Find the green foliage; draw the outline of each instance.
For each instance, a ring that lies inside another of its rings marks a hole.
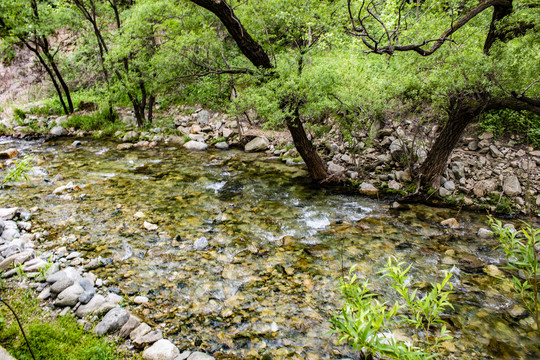
[[[86,131],[101,131],[101,135],[113,135],[116,131],[120,131],[124,130],[124,125],[121,121],[116,121],[118,116],[115,112],[111,112],[107,107],[101,110],[90,114],[76,114],[69,117],[63,127],[69,128],[72,127]]]
[[[38,360],[111,360],[121,358],[126,358],[125,354],[117,353],[113,344],[109,343],[106,339],[97,337],[91,332],[87,332],[80,328],[74,318],[68,316],[51,319],[51,314],[39,305],[39,301],[33,293],[20,289],[9,289],[2,294],[4,299],[8,301],[18,315],[23,325],[34,354]],[[32,359],[15,319],[5,306],[0,305],[0,317],[5,319],[5,325],[0,328],[0,343],[19,360],[28,360]]]
[[[19,121],[23,121],[26,117],[26,113],[22,110],[17,108],[15,109],[14,110],[14,115],[16,120]]]
[[[540,148],[540,115],[524,112],[521,113],[509,110],[501,110],[485,113],[478,125],[480,130],[492,132],[496,137],[507,136],[511,134],[526,134],[526,141],[536,148]]]
[[[19,180],[23,179],[27,181],[31,181],[30,180],[27,173],[30,171],[34,163],[33,157],[29,155],[25,155],[21,160],[15,160],[14,166],[11,168],[2,181],[2,185],[8,182],[20,181]]]
[[[500,221],[490,217],[489,222],[495,236],[499,239],[500,247],[504,250],[507,260],[507,264],[504,268],[513,272],[512,277],[512,284],[514,289],[519,295],[530,312],[534,317],[537,326],[537,330],[540,334],[540,270],[537,250],[540,246],[540,229],[535,228],[530,224],[524,223],[524,227],[518,231],[510,227],[504,227]]]
[[[445,322],[440,318],[440,314],[447,308],[452,306],[448,300],[451,291],[444,291],[445,286],[452,287],[449,281],[451,274],[447,272],[442,282],[433,284],[433,288],[421,297],[417,289],[409,289],[410,278],[406,275],[411,266],[404,269],[404,264],[400,262],[395,264],[395,259],[389,258],[382,276],[392,278],[392,288],[397,292],[400,300],[391,304],[379,301],[379,295],[369,289],[371,285],[368,281],[360,284],[353,267],[347,276],[340,280],[340,289],[343,296],[344,304],[340,313],[331,319],[332,324],[331,332],[339,335],[339,342],[348,342],[357,351],[364,350],[380,358],[401,359],[432,359],[441,356],[437,351],[440,346],[440,341],[452,339],[446,329]],[[395,339],[391,332],[392,328],[407,326],[411,326],[418,335],[421,329],[426,334],[422,344],[415,344],[400,342]]]

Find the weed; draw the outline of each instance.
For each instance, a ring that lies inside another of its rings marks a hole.
[[[540,248],[540,229],[536,229],[530,224],[524,223],[524,227],[518,231],[512,228],[507,228],[503,227],[501,222],[490,217],[489,224],[493,231],[494,235],[498,237],[500,246],[505,252],[507,260],[507,264],[504,268],[514,272],[512,276],[512,285],[514,289],[520,296],[526,307],[534,317],[537,326],[537,330],[540,334],[540,271],[537,248]]]
[[[117,121],[117,116],[116,112],[112,112],[107,108],[91,114],[84,115],[76,114],[69,117],[64,126],[67,128],[72,127],[86,131],[93,131],[100,130],[103,136],[109,136],[113,135],[117,131],[125,129],[123,125],[120,121]]]
[[[6,175],[2,181],[2,185],[8,182],[14,181],[18,181],[25,178],[26,181],[30,181],[28,174],[27,174],[31,169],[33,165],[33,159],[30,155],[26,155],[20,160],[15,160],[15,165]]]
[[[403,268],[403,264],[390,257],[382,273],[382,277],[390,277],[393,281],[392,288],[400,295],[401,303],[397,301],[392,305],[379,301],[378,294],[371,292],[369,281],[359,284],[353,267],[348,275],[340,280],[340,289],[343,295],[344,303],[341,313],[331,319],[331,333],[339,334],[339,342],[349,342],[357,352],[363,350],[380,358],[386,357],[394,359],[431,359],[440,357],[439,350],[441,341],[452,339],[447,330],[444,322],[439,316],[446,307],[453,307],[447,299],[451,291],[444,291],[445,286],[452,287],[449,281],[451,274],[447,272],[442,282],[434,284],[431,290],[421,297],[417,289],[413,290],[409,289],[410,278],[406,275],[411,267]],[[410,324],[420,336],[419,330],[423,330],[426,335],[421,347],[410,342],[398,342],[392,334],[391,328]]]

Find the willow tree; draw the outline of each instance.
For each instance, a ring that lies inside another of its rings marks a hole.
[[[540,115],[540,63],[537,58],[540,51],[540,5],[534,1],[490,0],[461,2],[454,4],[429,0],[420,2],[400,1],[356,1],[348,0],[349,32],[360,39],[369,52],[380,55],[395,56],[400,53],[415,53],[420,56],[434,58],[430,65],[426,64],[426,77],[437,87],[437,91],[445,91],[447,118],[446,123],[418,171],[419,180],[425,184],[436,184],[447,165],[448,158],[460,139],[466,127],[488,111],[506,109],[532,112]]]
[[[266,90],[268,106],[273,116],[284,123],[292,136],[295,146],[305,163],[312,178],[317,181],[327,180],[329,176],[326,163],[320,156],[305,130],[302,115],[303,110],[310,100],[298,90],[292,80],[302,78],[305,70],[305,57],[313,48],[317,46],[327,30],[324,17],[332,13],[329,9],[337,5],[330,2],[317,3],[310,1],[301,3],[281,0],[275,0],[257,4],[249,9],[257,14],[251,19],[247,16],[243,19],[238,17],[235,10],[225,1],[201,0],[191,0],[191,2],[209,11],[219,18],[242,53],[251,63],[261,75],[258,79],[260,87]],[[258,25],[257,33],[262,35],[256,40],[244,25],[245,20],[254,24],[259,20],[257,16],[263,18]],[[280,56],[285,59],[281,64],[270,56],[281,49]],[[286,25],[280,22],[288,20]],[[280,47],[275,46],[279,41]],[[280,13],[285,17],[279,17]]]

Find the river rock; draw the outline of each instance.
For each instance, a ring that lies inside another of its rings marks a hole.
[[[150,326],[149,325],[145,323],[141,323],[140,325],[133,330],[132,330],[130,334],[130,338],[132,341],[143,336],[152,330]]]
[[[12,264],[17,265],[25,262],[34,257],[34,252],[33,250],[29,250],[24,252],[15,254],[12,255],[3,260],[0,264],[0,271],[6,271]]]
[[[267,150],[269,146],[269,142],[266,138],[262,137],[257,137],[255,138],[245,145],[245,149],[243,149],[247,152],[254,152],[263,151]]]
[[[186,359],[189,360],[214,360],[215,358],[207,354],[200,352],[194,352]]]
[[[106,303],[105,298],[103,295],[99,294],[92,297],[92,298],[87,304],[79,306],[79,307],[76,312],[76,315],[81,318],[87,315],[88,314],[93,314],[97,313],[100,308],[101,307]]]
[[[136,146],[132,143],[122,143],[117,145],[117,150],[126,150],[134,148]]]
[[[504,156],[495,145],[490,145],[489,150],[490,148],[490,152],[493,157],[504,157]]]
[[[492,237],[492,231],[485,228],[480,228],[477,233],[477,236],[483,239],[488,239]]]
[[[153,231],[158,229],[158,225],[148,222],[145,221],[143,224],[143,228],[144,228],[149,231]]]
[[[85,290],[76,282],[75,284],[67,288],[60,293],[59,293],[54,305],[61,307],[68,306],[72,306],[76,305],[80,296]],[[51,288],[55,285],[56,285],[56,282]]]
[[[75,283],[75,281],[74,280],[67,277],[64,278],[54,283],[51,287],[51,292],[57,294],[62,292]],[[81,293],[82,295],[82,290]]]
[[[346,168],[333,162],[329,162],[328,165],[327,170],[329,174],[335,175],[339,175],[343,174],[346,170]]]
[[[47,262],[40,258],[36,258],[34,259],[29,261],[25,263],[25,267],[24,268],[25,272],[29,273],[36,272],[43,268],[47,267],[48,263]]]
[[[140,324],[140,319],[134,315],[130,315],[130,316],[127,322],[123,325],[121,329],[120,328],[119,336],[125,339],[127,339],[130,335],[133,330],[137,328]]]
[[[492,180],[483,180],[481,181],[474,183],[473,192],[477,197],[482,197],[489,193],[493,192],[497,187],[496,183]]]
[[[483,271],[487,274],[493,277],[499,277],[497,278],[504,277],[504,273],[496,266],[491,264],[483,267]]]
[[[0,152],[0,159],[11,159],[19,155],[19,151],[17,149],[11,148]]]
[[[19,208],[15,207],[11,208],[0,208],[0,219],[5,220],[11,220],[18,214],[19,210]]]
[[[207,237],[201,237],[195,241],[193,246],[195,250],[204,250],[208,245],[208,240],[205,238]]]
[[[446,197],[452,194],[453,193],[444,187],[440,187],[439,190],[439,195],[444,198],[445,197]]]
[[[80,295],[79,300],[82,304],[87,304],[92,298],[96,293],[95,289],[92,282],[89,280],[85,278],[83,278],[83,279],[79,281],[79,285],[84,289],[84,292]]]
[[[197,141],[191,140],[189,141],[183,145],[183,147],[189,150],[203,151],[208,149],[208,145],[205,144],[205,143]]]
[[[165,339],[161,339],[145,350],[142,354],[143,360],[174,360],[180,353],[177,347],[170,341]]]
[[[511,196],[516,196],[521,194],[522,193],[522,189],[519,180],[516,175],[513,175],[509,176],[505,176],[503,180],[503,190],[506,195]]]
[[[197,123],[202,126],[207,125],[209,121],[209,119],[210,113],[206,110],[201,110],[197,115]]]
[[[452,181],[446,181],[443,185],[444,188],[451,192],[455,191],[455,183]]]
[[[400,139],[396,139],[390,144],[389,148],[392,159],[395,161],[401,162],[403,159],[405,155],[405,151],[404,151],[402,142]]]
[[[169,135],[168,138],[167,137],[169,143],[179,145],[184,145],[186,142],[184,138],[184,137],[176,135]]]
[[[163,339],[162,331],[158,330],[153,330],[155,331],[151,331],[144,335],[133,340],[133,344],[135,347],[140,349],[146,347],[146,346],[154,343],[159,340]]]
[[[124,136],[122,140],[124,142],[134,142],[138,140],[139,138],[139,134],[135,131],[128,131]]]
[[[12,240],[20,237],[20,233],[16,224],[12,221],[5,221],[4,224],[4,230],[2,231],[1,238],[5,240],[6,241],[12,241]]]
[[[220,141],[222,142],[219,142],[215,144],[215,148],[219,149],[220,150],[227,150],[229,149],[229,145],[224,141]]]
[[[99,324],[95,327],[94,331],[96,335],[103,335],[114,331],[121,328],[129,319],[130,315],[127,310],[117,307],[108,312],[103,318]]]
[[[56,126],[52,128],[49,133],[53,136],[63,136],[68,134],[68,131],[64,128],[61,126]]]
[[[459,228],[459,225],[458,221],[454,218],[450,218],[445,220],[444,220],[439,223],[443,226],[449,227],[453,229],[455,229]]]
[[[135,304],[139,305],[143,304],[147,304],[149,302],[149,298],[145,296],[136,296],[133,301]]]
[[[373,196],[377,194],[378,193],[378,189],[370,183],[364,182],[362,183],[361,183],[359,188],[359,192],[364,195]]]

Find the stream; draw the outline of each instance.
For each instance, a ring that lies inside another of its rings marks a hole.
[[[104,140],[82,139],[82,147],[72,147],[73,139],[58,139],[47,141],[22,141],[2,138],[0,149],[14,148],[35,158],[30,181],[8,185],[0,193],[1,206],[20,206],[35,211],[33,222],[49,233],[41,245],[47,250],[62,246],[82,252],[85,258],[103,257],[108,265],[92,271],[129,301],[139,294],[150,297],[150,304],[142,306],[131,305],[134,313],[150,324],[157,326],[182,350],[199,350],[216,355],[216,359],[358,359],[352,348],[337,344],[337,337],[329,335],[329,320],[340,305],[338,279],[354,265],[361,280],[370,279],[374,290],[392,299],[389,282],[378,274],[392,254],[411,266],[412,287],[424,289],[432,282],[442,280],[444,270],[452,272],[453,293],[450,298],[455,307],[444,314],[452,334],[450,359],[540,359],[540,338],[533,322],[509,284],[486,273],[486,265],[503,266],[504,257],[495,240],[476,237],[477,229],[488,227],[486,215],[441,208],[412,205],[400,210],[392,209],[391,204],[337,190],[313,188],[305,170],[268,159],[264,155],[230,151],[192,152],[164,145],[153,149],[116,150],[117,143]],[[461,226],[457,231],[445,228],[438,224],[449,217],[457,217]],[[53,194],[54,189],[71,182],[75,185],[71,193]],[[410,333],[397,328],[395,336],[410,337]],[[145,230],[144,222],[157,225],[157,230]]]

